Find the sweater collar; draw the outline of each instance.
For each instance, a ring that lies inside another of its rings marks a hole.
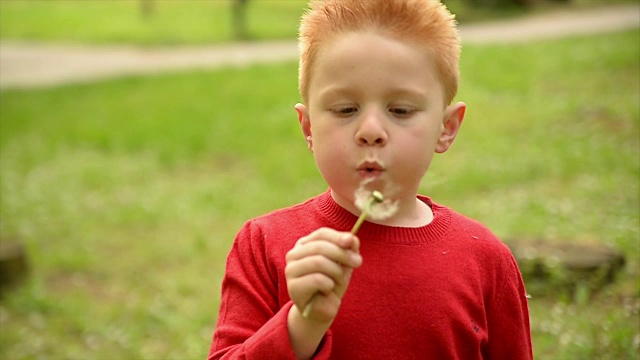
[[[411,245],[420,245],[432,243],[438,241],[448,232],[451,219],[451,213],[448,208],[434,203],[428,196],[418,195],[418,199],[424,202],[431,207],[434,217],[431,223],[425,226],[412,228],[406,227],[397,227],[381,225],[365,221],[358,233],[358,237],[364,242],[368,241],[383,242],[392,244]],[[349,231],[358,218],[336,203],[331,196],[330,188],[328,191],[320,195],[316,199],[317,207],[320,212],[336,230]]]

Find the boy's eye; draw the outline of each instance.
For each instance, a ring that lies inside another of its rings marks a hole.
[[[338,108],[332,109],[332,113],[333,111],[335,114],[344,116],[347,115],[351,115],[356,112],[357,112],[357,108],[355,107],[342,107]]]
[[[413,112],[413,110],[409,108],[400,107],[396,107],[394,108],[390,108],[389,111],[390,112],[394,115],[396,116],[405,117],[410,116]]]

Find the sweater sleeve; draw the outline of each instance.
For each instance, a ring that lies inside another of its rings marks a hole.
[[[218,321],[208,359],[295,359],[288,332],[287,318],[293,302],[289,301],[280,307],[278,297],[277,280],[278,274],[274,267],[268,263],[264,240],[265,236],[255,222],[248,222],[238,233],[227,259],[225,274],[222,284],[222,294]],[[318,350],[315,358],[327,358],[331,345],[330,336],[326,336]]]
[[[498,290],[495,298],[488,310],[488,324],[489,340],[483,357],[490,359],[513,359],[526,360],[533,359],[527,298],[523,281],[517,263],[505,244],[500,255],[502,267],[498,274],[497,282]]]

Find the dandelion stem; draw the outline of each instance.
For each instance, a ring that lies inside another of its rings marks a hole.
[[[384,201],[384,197],[382,193],[378,191],[373,191],[370,198],[366,204],[361,211],[361,213],[351,230],[351,234],[355,235],[358,231],[361,226],[364,222],[371,211],[374,204],[378,203],[382,203]],[[308,318],[309,315],[320,293],[316,292],[304,308],[302,314],[303,318]]]
[[[360,227],[365,220],[372,208],[375,203],[380,203],[385,200],[383,194],[378,191],[373,191],[370,199],[366,206],[363,208],[361,213],[356,222],[351,230],[351,234],[355,235],[358,231]]]

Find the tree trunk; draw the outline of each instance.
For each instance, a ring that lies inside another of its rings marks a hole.
[[[23,244],[19,242],[9,241],[0,242],[0,292],[4,291],[7,287],[15,285],[25,278],[29,272],[29,268],[25,248]]]
[[[233,10],[232,8],[233,16],[233,24],[234,38],[238,40],[244,40],[248,38],[246,26],[246,6],[249,0],[235,0],[233,4]]]
[[[148,19],[153,15],[154,11],[154,5],[153,0],[140,0],[140,7],[142,16],[144,19]]]

